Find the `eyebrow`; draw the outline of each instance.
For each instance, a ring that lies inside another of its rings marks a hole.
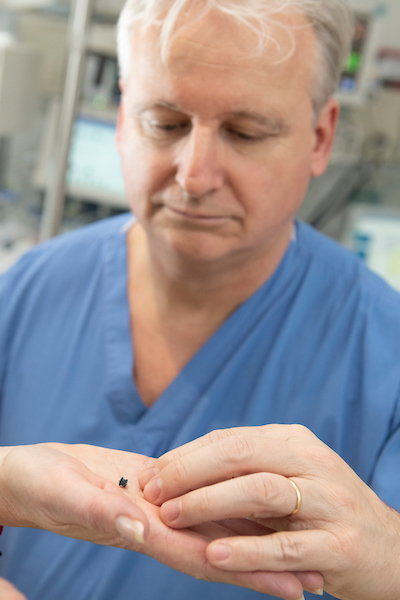
[[[147,111],[159,108],[165,108],[171,110],[175,112],[182,112],[182,109],[176,105],[170,103],[162,100],[158,101],[140,104],[135,108],[134,114],[139,115]]]
[[[265,127],[277,133],[287,133],[290,129],[289,125],[283,120],[279,118],[269,117],[256,112],[244,110],[236,111],[226,114],[226,118],[236,118],[248,120],[256,122]],[[160,108],[164,108],[176,112],[184,112],[183,109],[176,105],[163,100],[154,102],[142,104],[138,106],[135,112],[136,116],[142,114],[149,110]]]

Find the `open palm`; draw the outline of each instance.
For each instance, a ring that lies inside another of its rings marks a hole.
[[[206,558],[206,549],[209,542],[218,537],[226,537],[234,533],[232,529],[216,523],[209,523],[190,529],[175,530],[164,524],[160,517],[160,508],[147,502],[138,483],[138,477],[148,457],[132,453],[86,445],[70,445],[52,443],[30,446],[21,446],[9,449],[1,457],[0,482],[1,495],[0,512],[0,522],[6,525],[45,529],[61,535],[141,552],[173,568],[197,578],[231,583],[264,591],[266,577],[269,590],[274,574],[266,574],[238,573],[227,573],[211,565]],[[144,523],[145,542],[141,544],[120,535],[116,527],[116,520],[121,516]],[[128,480],[126,488],[119,487],[118,482],[122,476]]]

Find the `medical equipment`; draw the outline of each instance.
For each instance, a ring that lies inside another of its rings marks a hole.
[[[40,54],[36,50],[14,40],[10,34],[0,32],[0,136],[8,136],[28,128],[32,121],[37,109],[37,103],[40,61]]]

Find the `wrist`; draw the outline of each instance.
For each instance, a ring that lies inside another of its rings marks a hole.
[[[14,453],[26,452],[29,446],[8,446],[0,448],[0,523],[3,527],[7,526],[16,527],[29,527],[36,526],[26,519],[24,507],[25,497],[23,493],[16,494],[14,488],[15,481],[18,479],[19,469],[19,462],[14,460]],[[24,462],[22,458],[21,465]]]

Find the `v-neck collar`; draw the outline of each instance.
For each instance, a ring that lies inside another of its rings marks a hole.
[[[197,352],[151,407],[146,407],[139,394],[133,378],[134,351],[130,331],[130,321],[128,295],[127,254],[127,233],[132,225],[132,218],[127,218],[126,222],[109,236],[105,241],[103,250],[104,272],[104,302],[105,338],[107,358],[107,394],[113,405],[113,409],[122,421],[140,425],[141,432],[145,437],[148,427],[153,427],[156,418],[157,428],[166,431],[178,420],[184,419],[186,414],[192,410],[196,401],[215,377],[252,327],[256,326],[260,311],[268,310],[279,300],[284,288],[290,281],[295,268],[294,261],[290,262],[289,257],[293,252],[294,238],[289,246],[280,264],[269,280],[235,311]],[[290,263],[290,269],[285,268]]]

